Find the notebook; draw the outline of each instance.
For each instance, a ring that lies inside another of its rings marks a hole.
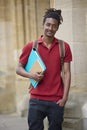
[[[28,58],[27,65],[26,63],[25,70],[28,72],[33,72],[31,73],[39,72],[43,73],[46,69],[46,67],[43,61],[40,56],[36,50],[32,49]],[[39,82],[38,82],[33,79],[29,78],[30,82],[35,89],[36,87]]]

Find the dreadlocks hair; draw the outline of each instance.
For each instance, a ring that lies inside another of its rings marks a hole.
[[[61,15],[61,10],[57,10],[54,8],[49,8],[51,9],[47,9],[44,16],[42,17],[44,17],[43,20],[43,25],[45,22],[47,17],[48,18],[53,18],[57,20],[58,21],[58,25],[60,25],[63,21],[63,17]]]

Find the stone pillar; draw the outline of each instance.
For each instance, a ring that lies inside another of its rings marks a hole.
[[[62,14],[64,19],[64,22],[60,26],[59,30],[57,34],[58,37],[66,41],[70,44],[73,56],[73,60],[71,68],[72,70],[72,81],[69,100],[66,105],[65,113],[65,117],[67,117],[68,118],[70,122],[66,123],[67,124],[67,128],[68,130],[70,123],[72,127],[71,128],[80,130],[81,129],[85,129],[78,126],[81,125],[80,120],[82,117],[82,106],[86,103],[87,99],[87,59],[87,38],[87,0],[65,0],[54,0],[54,6],[57,8],[62,10]],[[77,118],[76,123],[71,123]],[[73,120],[71,120],[72,117]],[[66,120],[65,122],[67,122]],[[75,127],[76,125],[76,129]]]
[[[24,44],[25,43],[24,36],[24,32],[25,34],[24,29],[24,25],[23,27],[24,23],[24,12],[23,8],[24,4],[23,6],[23,1],[19,0],[15,0],[15,4],[16,18],[15,16],[16,20],[16,26],[17,40],[17,44],[18,48],[21,48]]]
[[[82,87],[82,88],[87,86],[87,59],[86,61],[87,57],[87,16],[86,18],[87,12],[87,2],[86,0],[80,1],[81,0],[76,1],[74,0],[73,3],[73,12],[72,16],[73,20],[72,18],[73,26],[73,47],[74,57],[75,65],[74,63],[75,72],[76,86],[78,87]]]
[[[11,0],[3,1],[5,0],[0,0],[0,53],[1,51],[0,60],[1,58],[0,67],[0,113],[4,113],[11,112],[15,111],[15,79],[14,66],[15,68],[14,63],[14,57],[13,53],[14,49],[14,42],[13,38],[14,34],[13,25],[12,19],[13,13],[12,7],[13,3]]]

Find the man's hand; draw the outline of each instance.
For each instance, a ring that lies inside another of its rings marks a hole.
[[[43,80],[41,79],[45,76],[40,72],[37,72],[33,74],[32,75],[31,77],[36,81],[38,81]]]
[[[64,98],[61,99],[56,103],[60,106],[65,106],[65,105],[67,101],[67,99],[62,99]]]

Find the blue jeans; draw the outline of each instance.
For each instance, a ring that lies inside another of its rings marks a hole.
[[[55,103],[57,102],[47,101],[36,99],[30,99],[29,104],[28,120],[29,130],[44,130],[44,128],[43,121],[46,116],[48,118],[49,126],[48,130],[62,130],[63,115],[64,113],[64,107],[61,107],[57,104]]]

